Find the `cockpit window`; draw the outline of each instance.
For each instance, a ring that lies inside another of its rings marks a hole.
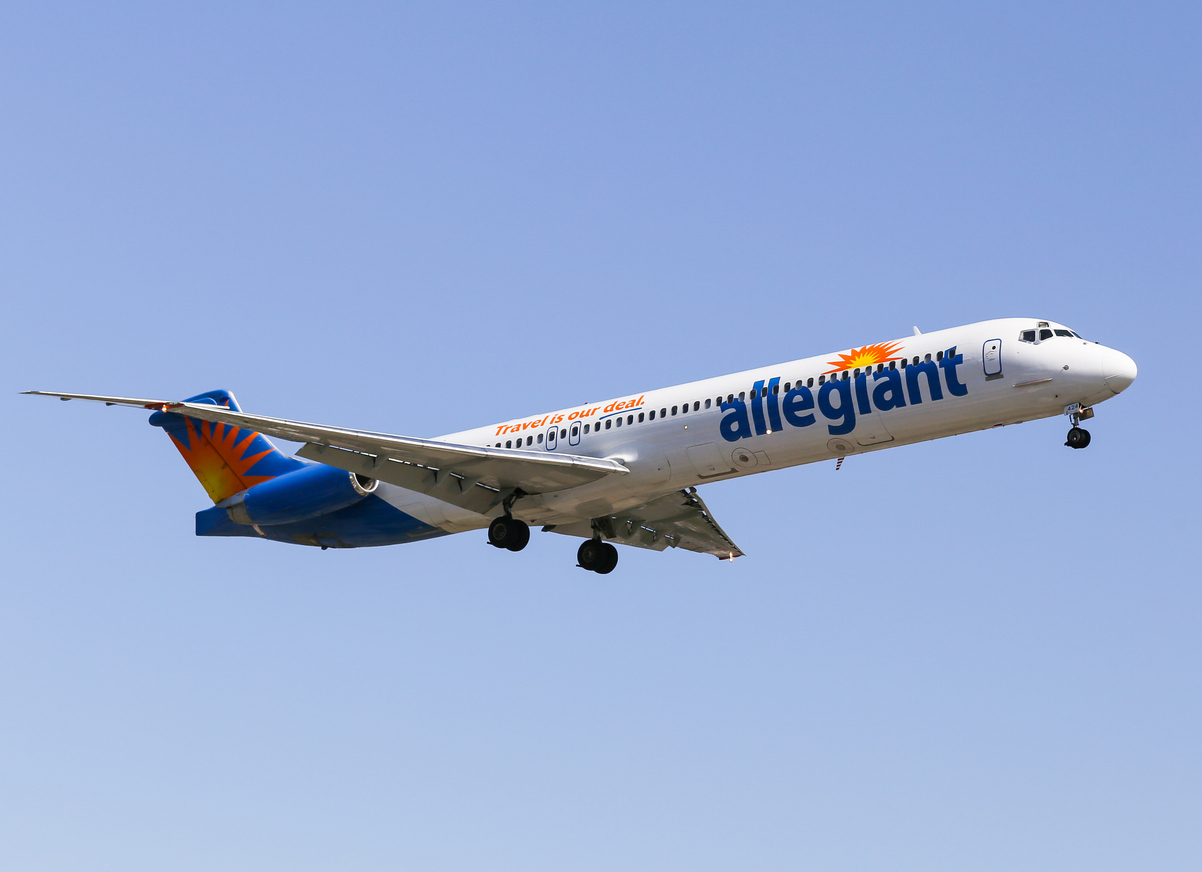
[[[1024,342],[1035,342],[1036,336],[1036,330],[1024,330],[1020,336],[1020,340]]]
[[[1040,340],[1045,340],[1049,339],[1053,337],[1053,331],[1050,329],[1040,329]]]
[[[1067,337],[1071,337],[1074,335],[1070,330],[1064,329],[1057,329],[1053,332],[1055,332],[1056,336]]]

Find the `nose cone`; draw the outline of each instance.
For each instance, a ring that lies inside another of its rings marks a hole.
[[[1107,349],[1105,361],[1107,374],[1105,379],[1106,387],[1116,395],[1131,385],[1137,376],[1137,366],[1131,357],[1114,349]]]

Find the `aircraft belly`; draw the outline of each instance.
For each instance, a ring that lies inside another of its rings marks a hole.
[[[450,532],[460,532],[488,527],[489,517],[462,508],[427,495],[408,490],[382,481],[376,494],[399,510],[431,526]]]

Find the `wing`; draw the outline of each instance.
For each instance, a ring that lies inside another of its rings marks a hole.
[[[666,495],[638,507],[595,520],[604,538],[628,545],[658,550],[673,547],[716,556],[720,559],[732,559],[745,555],[718,524],[694,487]],[[593,522],[582,521],[548,526],[544,530],[588,539],[593,533]]]
[[[305,423],[245,413],[210,404],[90,395],[27,391],[33,395],[57,397],[62,400],[78,399],[180,414],[192,418],[237,426],[286,440],[305,443],[297,455],[427,494],[477,512],[485,513],[517,489],[532,494],[564,489],[630,470],[615,460],[558,453],[467,445]]]

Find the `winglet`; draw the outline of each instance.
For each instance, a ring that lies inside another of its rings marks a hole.
[[[914,335],[917,336],[922,335],[921,332],[917,326],[913,326]]]

